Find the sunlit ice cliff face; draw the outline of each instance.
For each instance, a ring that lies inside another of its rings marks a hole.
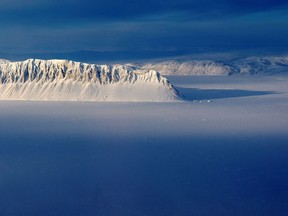
[[[181,98],[178,93],[166,78],[162,77],[159,73],[153,70],[140,69],[123,65],[113,65],[115,66],[90,64],[65,60],[49,60],[29,59],[25,61],[11,62],[4,60],[0,60],[0,100],[41,100],[64,101],[175,101]]]

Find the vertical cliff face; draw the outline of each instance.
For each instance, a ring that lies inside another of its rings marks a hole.
[[[159,73],[153,70],[140,70],[130,67],[121,65],[115,66],[89,64],[65,60],[46,60],[30,59],[25,61],[19,62],[0,61],[0,99],[5,100],[69,100],[92,101],[175,101],[179,96],[177,92],[166,78],[162,77]]]

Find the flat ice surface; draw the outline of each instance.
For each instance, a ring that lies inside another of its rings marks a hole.
[[[13,215],[34,215],[121,216],[173,216],[212,216],[272,216],[288,216],[288,76],[284,76],[246,77],[235,76],[225,77],[167,77],[186,98],[187,102],[161,103],[70,102],[1,101],[0,106],[0,216]]]

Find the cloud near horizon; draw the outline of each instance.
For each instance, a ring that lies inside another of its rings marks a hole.
[[[25,1],[15,0],[2,0],[0,4],[0,26],[1,30],[0,41],[0,54],[10,53],[19,58],[26,57],[28,53],[64,53],[88,50],[106,52],[129,52],[133,50],[139,53],[156,52],[175,51],[180,54],[192,53],[198,50],[215,51],[224,51],[252,49],[271,50],[276,51],[288,46],[288,2],[283,0],[253,0],[248,2],[237,0],[200,1],[192,0],[168,0],[164,2],[157,0],[138,1],[134,0],[98,0],[93,2],[86,0],[64,0],[60,1],[52,0],[29,0]]]

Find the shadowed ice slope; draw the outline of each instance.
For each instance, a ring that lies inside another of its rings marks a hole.
[[[0,99],[5,100],[67,100],[96,101],[173,101],[178,98],[178,94],[169,81],[154,70],[141,70],[121,65],[113,66],[89,64],[64,60],[46,60],[31,59],[21,62],[0,61]]]

